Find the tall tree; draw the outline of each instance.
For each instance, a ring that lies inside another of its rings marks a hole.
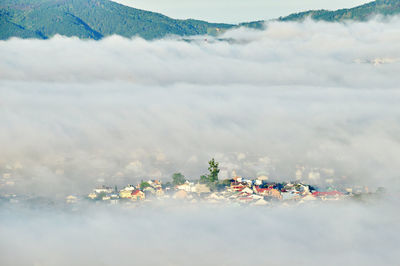
[[[209,169],[208,167],[209,173],[208,178],[210,183],[212,183],[218,181],[218,175],[220,171],[219,167],[219,163],[214,160],[216,159],[212,158],[209,162]]]
[[[186,180],[184,176],[180,173],[174,173],[172,177],[173,181],[172,182],[174,186],[179,185],[184,184]]]

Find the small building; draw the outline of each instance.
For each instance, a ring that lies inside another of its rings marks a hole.
[[[242,190],[241,191],[241,192],[249,194],[253,194],[253,190],[247,187]]]
[[[131,199],[134,200],[144,200],[145,198],[145,193],[139,190],[135,190],[131,192]]]
[[[181,190],[185,190],[186,192],[190,192],[192,191],[192,187],[190,183],[187,180],[185,183],[177,186],[176,189]]]
[[[123,198],[128,199],[132,198],[132,191],[134,190],[124,190],[126,189],[122,190],[119,193],[119,197],[125,199]]]
[[[88,197],[89,198],[93,200],[97,198],[97,194],[93,192],[89,194]]]
[[[268,196],[279,199],[283,198],[282,197],[280,191],[276,189],[270,189],[268,192]]]

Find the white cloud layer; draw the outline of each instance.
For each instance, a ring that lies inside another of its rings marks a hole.
[[[93,207],[73,212],[61,212],[53,210],[0,209],[1,226],[0,231],[1,237],[0,244],[2,265],[22,266],[29,265],[47,266],[54,265],[119,265],[123,264],[150,265],[300,265],[312,266],[317,265],[396,265],[399,259],[398,242],[400,240],[397,205],[386,205],[378,204],[370,206],[353,204],[326,203],[322,205],[309,205],[271,208],[257,207],[181,206],[167,205],[129,209]]]
[[[273,179],[296,179],[296,169],[304,166],[302,176],[306,182],[317,182],[315,175],[323,186],[325,180],[379,186],[398,186],[400,158],[400,110],[398,106],[400,99],[399,81],[400,61],[400,20],[396,18],[389,21],[374,20],[367,23],[333,24],[307,21],[303,23],[270,23],[264,31],[240,29],[225,33],[220,40],[210,37],[193,38],[189,41],[174,37],[150,42],[140,39],[129,39],[113,36],[100,41],[90,41],[58,36],[48,40],[29,40],[13,39],[0,42],[0,171],[11,175],[14,185],[2,183],[2,189],[27,189],[39,193],[69,193],[73,191],[85,192],[103,179],[105,183],[122,184],[150,177],[170,178],[173,172],[180,171],[188,177],[196,178],[207,171],[207,160],[215,155],[227,177],[235,170],[239,175],[255,176],[261,173]]]
[[[97,42],[59,36],[46,41],[14,39],[0,42],[0,186],[0,190],[64,198],[66,194],[88,193],[97,184],[121,185],[136,182],[143,178],[168,178],[177,170],[194,179],[207,171],[207,160],[214,156],[221,164],[221,172],[228,178],[232,172],[247,176],[268,176],[270,180],[302,179],[322,186],[336,184],[364,184],[371,187],[386,186],[390,199],[365,206],[349,202],[265,208],[224,206],[181,206],[165,203],[160,206],[144,205],[140,208],[126,209],[117,207],[81,206],[72,211],[55,207],[50,210],[22,208],[4,202],[0,207],[0,265],[173,265],[394,265],[398,264],[399,222],[398,201],[400,153],[399,63],[400,19],[388,22],[376,21],[350,24],[302,23],[270,23],[264,32],[241,29],[225,33],[222,41],[205,36],[188,42],[174,37],[151,42],[114,36]]]

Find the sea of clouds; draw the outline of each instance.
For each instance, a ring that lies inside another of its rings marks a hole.
[[[192,38],[170,37],[149,42],[139,38],[127,39],[115,36],[96,41],[56,36],[48,40],[24,40],[14,38],[0,43],[0,192],[64,198],[68,194],[85,195],[95,186],[133,184],[147,178],[168,180],[175,171],[194,179],[207,172],[207,161],[213,156],[220,162],[221,178],[232,177],[234,170],[239,176],[256,177],[264,174],[272,180],[300,180],[323,187],[332,183],[386,187],[390,198],[398,198],[400,154],[400,60],[400,18],[388,20],[377,19],[364,23],[328,23],[307,21],[303,23],[269,23],[263,31],[240,29],[227,32],[218,37],[203,36]],[[399,260],[396,250],[399,240],[397,201],[388,200],[374,205],[336,204],[290,207],[258,208],[194,206],[188,207],[171,205],[132,209],[90,207],[73,211],[31,209],[0,205],[0,265],[161,265],[249,265],[255,263],[263,265],[396,265]]]
[[[248,207],[162,204],[130,209],[125,209],[114,206],[107,207],[93,206],[76,211],[18,209],[1,206],[0,213],[1,222],[0,231],[1,265],[65,266],[72,265],[216,265],[352,265],[397,265],[399,260],[398,243],[400,238],[399,227],[399,215],[396,211],[399,201],[386,204],[362,205],[350,202],[280,207]]]
[[[189,38],[171,37],[150,42],[139,38],[127,39],[115,36],[96,41],[57,36],[49,40],[34,40],[12,39],[0,42],[0,172],[8,178],[3,188],[15,190],[28,188],[37,193],[57,193],[86,192],[91,188],[102,183],[123,185],[127,182],[135,183],[146,178],[170,179],[172,173],[179,171],[192,180],[207,172],[207,161],[213,156],[221,163],[221,178],[231,177],[233,171],[242,176],[255,177],[266,174],[272,180],[293,180],[297,177],[309,183],[327,185],[324,181],[373,186],[398,186],[400,158],[400,110],[398,106],[400,98],[399,82],[400,58],[400,20],[395,18],[387,21],[377,19],[366,23],[328,23],[307,21],[303,23],[269,23],[262,32],[243,28],[230,31],[217,38],[208,36]]]

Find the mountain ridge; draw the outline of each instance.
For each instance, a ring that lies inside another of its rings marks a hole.
[[[0,32],[0,39],[6,39],[10,37],[22,37],[47,38],[59,34],[67,36],[76,36],[80,38],[100,39],[103,37],[115,34],[127,37],[139,36],[148,39],[160,38],[170,34],[185,36],[188,35],[209,34],[221,30],[233,27],[235,25],[220,23],[210,23],[203,21],[190,19],[184,20],[173,19],[161,14],[129,7],[107,0],[57,0],[53,1],[47,0],[4,0],[0,6],[0,17],[1,21]],[[15,29],[16,33],[11,30]]]
[[[136,35],[148,40],[160,38],[170,35],[186,36],[210,34],[215,35],[230,29],[241,26],[258,29],[263,28],[266,21],[256,21],[237,24],[215,23],[192,19],[174,19],[159,13],[132,8],[109,0],[1,0],[0,5],[0,39],[4,40],[13,37],[46,39],[58,34],[68,36],[74,36],[85,39],[93,39],[98,40],[104,37],[115,34],[130,38]],[[274,21],[302,21],[309,17],[314,20],[319,21],[338,22],[346,20],[364,21],[374,15],[381,15],[386,16],[400,14],[400,0],[376,0],[376,1],[352,8],[331,11],[325,10],[312,10],[291,14],[285,17],[280,17]]]
[[[400,14],[400,0],[377,0],[362,5],[351,8],[345,8],[332,11],[323,9],[319,10],[312,10],[296,13],[291,14],[287,16],[278,18],[279,21],[301,21],[307,18],[310,18],[314,20],[319,21],[337,22],[346,20],[365,21],[372,17],[376,15],[381,15],[386,16]]]

